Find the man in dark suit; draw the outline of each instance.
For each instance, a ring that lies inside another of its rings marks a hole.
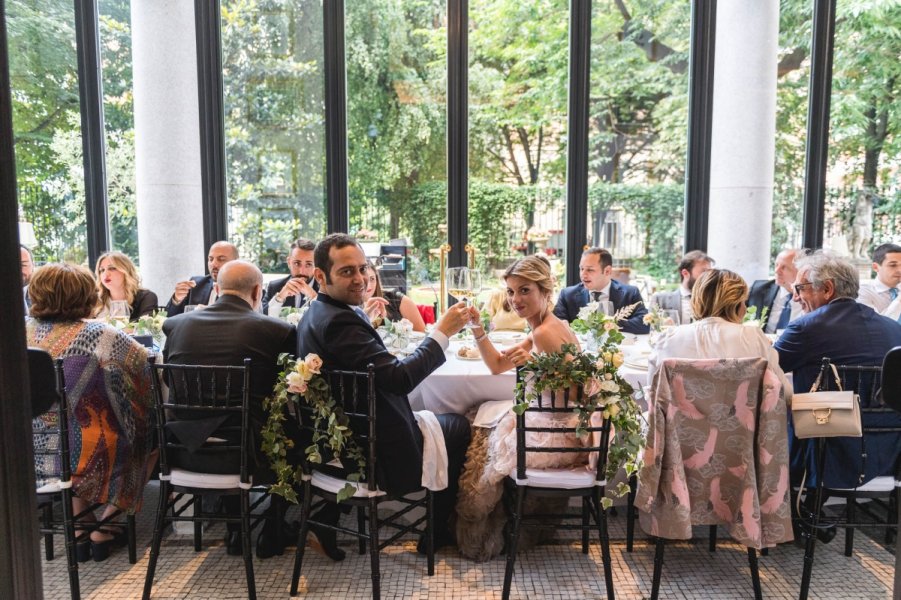
[[[238,251],[234,245],[226,241],[218,241],[211,246],[208,255],[208,266],[209,274],[205,276],[196,276],[176,284],[175,291],[166,306],[166,313],[170,317],[183,313],[186,305],[212,305],[218,297],[215,285],[219,271],[228,262],[238,259]]]
[[[336,233],[328,236],[315,247],[315,276],[321,291],[298,326],[298,358],[314,353],[320,356],[326,369],[365,370],[368,364],[374,364],[377,401],[377,463],[380,485],[391,494],[404,494],[420,489],[422,478],[423,439],[406,395],[444,362],[449,337],[461,330],[470,318],[470,312],[463,303],[451,306],[415,351],[405,359],[398,359],[388,352],[378,332],[353,309],[362,303],[370,268],[363,251],[355,239],[345,234]],[[448,457],[448,488],[434,495],[435,547],[454,542],[447,524],[456,499],[458,481],[470,437],[469,424],[465,417],[453,414],[436,415],[443,431]],[[337,507],[331,503],[318,513],[315,520],[337,522]]]
[[[775,278],[771,280],[756,280],[751,287],[747,303],[748,307],[756,307],[757,319],[762,316],[764,309],[767,309],[767,321],[764,328],[766,333],[773,333],[778,330],[785,329],[789,323],[801,316],[802,312],[800,303],[792,301],[793,295],[792,286],[798,273],[795,264],[796,259],[805,255],[807,250],[801,249],[786,249],[779,253],[775,260]]]
[[[791,323],[775,344],[781,368],[786,372],[793,372],[793,388],[801,393],[809,391],[820,370],[822,358],[827,357],[836,365],[881,366],[886,353],[893,347],[901,345],[901,324],[878,314],[871,308],[855,301],[858,294],[859,276],[854,267],[846,261],[820,251],[797,261],[798,271],[794,285],[794,300],[800,304],[806,314]],[[827,443],[825,481],[829,487],[852,488],[877,476],[892,475],[897,461],[901,455],[901,436],[897,433],[865,435],[867,459],[863,462],[861,440],[853,438],[830,438]],[[799,483],[804,467],[801,445],[793,437],[791,447],[792,480]],[[894,412],[873,416],[880,425],[901,426],[901,417]],[[871,399],[865,395],[870,386],[863,385],[861,403],[865,408]],[[808,484],[814,484],[816,479],[808,476]],[[858,480],[864,470],[864,481]]]
[[[202,365],[242,365],[245,358],[251,358],[250,420],[253,476],[256,483],[265,483],[275,480],[268,459],[260,450],[260,431],[267,418],[261,401],[271,393],[281,368],[275,363],[280,353],[293,353],[296,348],[296,330],[290,324],[255,312],[262,298],[262,274],[256,266],[246,261],[234,260],[217,269],[217,302],[207,308],[168,318],[162,327],[167,339],[163,356],[167,363]],[[177,456],[178,466],[193,471],[219,473],[235,473],[237,457],[218,454],[205,454],[201,448],[192,452],[184,451]],[[222,416],[215,416],[189,419],[190,425],[177,421],[168,433],[189,444],[191,436],[200,436],[200,445],[222,424]],[[263,558],[282,553],[285,544],[294,540],[275,520],[269,519],[261,533],[257,545],[257,556]],[[241,554],[240,532],[230,525],[227,540],[229,554]],[[295,438],[300,437],[299,429],[293,420],[287,419],[285,423],[286,434]],[[238,505],[234,496],[224,496],[223,500],[229,513],[238,514]],[[272,511],[283,514],[283,498],[272,496]]]
[[[620,322],[621,329],[626,332],[638,334],[645,334],[649,332],[649,326],[642,321],[647,312],[638,289],[629,285],[623,285],[612,279],[612,256],[607,250],[599,248],[590,248],[583,252],[579,265],[581,283],[564,288],[560,293],[553,312],[558,318],[571,322],[577,318],[579,310],[592,301],[608,301],[612,303],[614,313],[623,307],[638,303],[638,305],[628,318]]]
[[[307,302],[316,298],[318,290],[318,285],[313,278],[314,265],[313,254],[315,245],[311,240],[299,239],[292,243],[287,261],[290,275],[270,282],[263,297],[263,313],[271,316],[278,317],[282,308],[300,308]]]
[[[679,318],[676,324],[686,324],[691,322],[691,294],[696,280],[706,271],[712,269],[715,263],[714,259],[701,250],[695,250],[685,254],[679,262],[678,271],[681,281],[679,288],[672,292],[663,292],[655,293],[651,298],[650,303],[663,310],[677,311]]]

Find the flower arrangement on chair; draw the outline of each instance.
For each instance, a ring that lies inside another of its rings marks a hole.
[[[332,398],[328,381],[319,373],[323,362],[317,354],[310,353],[302,360],[297,360],[288,353],[281,353],[276,362],[285,368],[279,375],[271,395],[263,400],[263,408],[268,414],[263,428],[261,449],[268,458],[276,477],[276,483],[270,487],[270,493],[277,494],[296,504],[298,500],[294,485],[300,483],[302,472],[300,468],[292,466],[287,459],[287,451],[294,446],[294,441],[285,436],[283,423],[286,417],[286,407],[289,402],[303,402],[314,409],[313,438],[311,445],[305,449],[306,458],[310,463],[321,464],[323,460],[318,444],[323,441],[331,451],[345,466],[356,464],[356,470],[348,473],[346,479],[350,482],[358,482],[365,479],[366,456],[353,439],[348,417]],[[339,502],[353,496],[356,490],[349,482],[336,494]]]
[[[608,331],[607,339],[597,353],[577,351],[575,345],[564,345],[560,352],[534,355],[522,368],[525,377],[517,384],[515,412],[522,415],[545,390],[559,390],[581,385],[583,393],[575,409],[579,420],[575,432],[580,435],[586,434],[592,414],[600,407],[604,419],[609,420],[616,435],[616,443],[609,446],[606,475],[609,480],[613,479],[620,468],[624,468],[628,478],[639,470],[644,442],[641,411],[632,397],[633,387],[617,373],[625,358],[617,347],[623,336],[616,327]],[[629,490],[628,484],[621,482],[613,492],[617,496],[624,496]],[[612,500],[605,498],[601,502],[605,509],[612,504]]]

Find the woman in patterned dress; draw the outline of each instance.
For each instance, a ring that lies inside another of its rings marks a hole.
[[[129,336],[104,323],[84,321],[96,310],[97,294],[94,277],[87,268],[71,264],[50,264],[37,269],[28,288],[32,301],[31,318],[26,320],[27,345],[47,350],[54,359],[63,357],[67,393],[70,407],[70,441],[75,515],[83,512],[93,503],[105,504],[104,518],[119,509],[131,515],[140,508],[151,448],[150,439],[151,397],[147,351]],[[79,555],[80,561],[92,553],[95,560],[103,560],[108,555],[115,531],[100,529],[90,532],[90,539],[80,540]],[[53,464],[39,462],[35,465],[38,485],[54,474]],[[48,435],[36,434],[35,445],[52,443]],[[43,417],[36,417],[34,429],[40,429]],[[92,520],[95,515],[89,514],[85,520]]]

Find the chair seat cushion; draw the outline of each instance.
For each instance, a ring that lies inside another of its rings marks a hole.
[[[177,486],[207,489],[236,489],[240,487],[240,474],[213,474],[189,471],[177,468],[172,468],[170,472],[170,484]]]
[[[373,497],[387,495],[381,490],[370,491],[365,483],[360,483],[348,482],[347,480],[327,475],[318,471],[313,471],[311,483],[314,486],[330,493],[336,494],[348,483],[356,487],[354,497]]]
[[[531,487],[544,488],[577,489],[594,487],[596,478],[596,471],[587,465],[581,465],[568,468],[542,469],[526,468],[526,481],[516,481],[521,485],[527,485]],[[509,474],[512,479],[517,480],[516,471],[514,470]]]
[[[53,494],[61,492],[60,480],[55,481],[49,482],[37,488],[36,493],[39,494]]]
[[[879,492],[890,493],[896,488],[896,482],[894,477],[888,476],[876,477],[857,488],[828,488],[835,491],[867,493],[881,493]]]

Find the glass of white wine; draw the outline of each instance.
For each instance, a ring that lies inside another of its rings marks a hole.
[[[446,270],[446,285],[448,293],[459,301],[463,301],[470,306],[472,305],[476,296],[481,290],[481,273],[466,267],[453,267]],[[467,327],[472,328],[473,324],[467,322]]]
[[[109,310],[110,317],[117,320],[128,321],[130,317],[131,310],[126,300],[111,300]]]

